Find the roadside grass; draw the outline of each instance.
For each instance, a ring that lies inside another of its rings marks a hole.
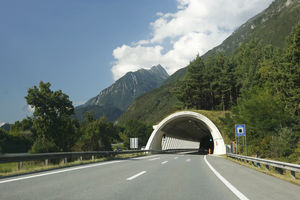
[[[113,152],[114,151],[120,149],[126,150],[125,149],[125,147],[123,143],[119,143],[117,144],[113,144],[112,147]]]
[[[94,160],[90,159],[86,160],[76,160],[69,162],[65,163],[63,162],[65,161],[61,160],[56,164],[52,163],[49,161],[48,165],[46,166],[44,161],[26,161],[22,162],[22,167],[19,171],[18,167],[18,163],[17,162],[7,163],[0,163],[0,178],[4,178],[6,177],[18,175],[31,173],[45,171],[53,169],[56,169],[68,167],[82,165],[86,164],[95,163],[112,160],[131,158],[138,157],[146,155],[146,154],[142,153],[133,153],[131,154],[119,154],[115,156],[107,157],[95,158]]]
[[[225,155],[221,157],[223,157],[227,159],[240,165],[248,167],[255,170],[281,179],[295,184],[300,186],[300,173],[298,172],[296,172],[296,179],[292,178],[290,171],[286,170],[283,170],[283,173],[281,174],[277,172],[274,168],[270,166],[270,170],[269,170],[263,165],[259,166],[261,167],[254,166],[250,163],[240,161],[229,157]]]

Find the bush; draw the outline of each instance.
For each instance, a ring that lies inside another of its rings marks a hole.
[[[278,133],[278,136],[274,136],[271,142],[271,148],[272,156],[279,158],[280,157],[287,157],[291,155],[293,153],[297,146],[298,141],[298,137],[296,135],[291,129],[287,128],[281,128]]]
[[[42,138],[38,138],[34,143],[30,151],[30,153],[42,153],[55,152],[59,151],[58,147],[57,146],[53,141],[54,140],[48,140],[43,137]]]
[[[32,144],[32,143],[31,139],[27,138],[28,137],[21,135],[17,135],[19,136],[9,134],[8,132],[0,128],[0,152],[5,153],[23,153],[28,152]]]

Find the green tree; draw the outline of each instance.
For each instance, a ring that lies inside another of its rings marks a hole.
[[[205,68],[204,63],[201,57],[197,56],[196,59],[191,62],[188,67],[187,72],[183,81],[179,81],[177,84],[176,97],[182,102],[183,102],[185,108],[189,109],[190,108],[202,109],[205,105],[206,104],[205,93],[203,89],[208,87],[203,86],[204,82],[204,70]]]
[[[282,82],[281,80],[282,85],[281,92],[283,96],[287,101],[287,105],[289,109],[299,117],[300,117],[300,21],[292,30],[291,34],[287,38],[286,45],[284,51],[284,58],[281,66]]]
[[[34,108],[33,117],[33,126],[36,131],[38,139],[34,142],[41,144],[37,145],[42,147],[45,142],[50,143],[54,143],[49,146],[56,146],[59,151],[70,151],[72,146],[75,140],[77,140],[72,137],[76,137],[76,122],[71,120],[70,117],[74,112],[74,108],[71,101],[69,99],[68,95],[64,94],[61,90],[55,91],[50,90],[51,83],[46,83],[40,82],[39,87],[35,86],[29,89],[26,97],[24,98],[27,100],[27,104]]]
[[[273,59],[274,55],[274,50],[272,46],[265,46],[260,40],[254,39],[248,43],[240,47],[237,52],[234,56],[234,61],[236,66],[235,69],[236,86],[241,91],[250,89],[254,86],[260,86],[260,75],[259,71],[262,66],[260,65],[266,60]]]
[[[75,148],[75,150],[86,151],[95,151],[108,150],[112,150],[111,144],[114,138],[118,135],[117,128],[111,122],[107,122],[105,118],[103,117],[102,117],[98,119],[94,119],[92,115],[88,113],[88,114],[85,115],[85,119],[82,123],[80,128],[81,136],[77,142]]]
[[[296,149],[299,138],[299,136],[295,134],[292,129],[284,127],[279,130],[277,136],[275,136],[273,137],[270,145],[271,145],[271,155],[274,157],[280,158],[281,157],[287,157],[291,155],[294,151]]]
[[[233,108],[232,113],[232,121],[228,116],[222,120],[223,125],[227,126],[227,130],[233,130],[233,124],[246,124],[247,130],[247,140],[251,150],[250,154],[257,154],[263,156],[267,156],[266,149],[270,149],[271,136],[277,136],[276,131],[284,127],[293,127],[295,123],[294,118],[290,116],[290,113],[286,111],[284,103],[280,101],[279,97],[273,95],[267,90],[258,87],[254,87],[249,91],[243,91],[241,98],[238,99],[238,104]],[[229,138],[233,139],[233,131],[227,131]]]
[[[24,138],[32,143],[33,143],[36,138],[36,132],[34,128],[33,127],[33,122],[32,118],[28,117],[20,121],[16,121],[15,123],[11,125],[9,132],[9,134],[10,134],[17,137],[24,137]]]
[[[31,148],[32,142],[32,141],[22,135],[14,135],[10,134],[5,130],[1,128],[0,129],[0,149],[1,149],[0,153],[22,153],[29,152],[27,151]]]
[[[139,147],[144,146],[146,145],[149,138],[152,132],[152,126],[148,125],[136,120],[129,120],[131,121],[127,121],[124,126],[124,130],[121,134],[120,136],[123,141],[124,146],[127,148],[129,148],[130,147],[129,138],[138,138]]]

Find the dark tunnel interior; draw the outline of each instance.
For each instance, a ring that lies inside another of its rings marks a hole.
[[[211,131],[209,129],[206,124],[205,124],[201,121],[192,117],[181,117],[175,119],[164,126],[162,130],[167,136],[185,140],[194,141],[200,142],[199,149],[199,153],[204,154],[213,153],[214,148],[214,144],[213,139],[211,135]]]

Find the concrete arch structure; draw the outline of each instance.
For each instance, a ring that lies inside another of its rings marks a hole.
[[[213,154],[220,155],[226,153],[226,149],[224,141],[222,136],[220,132],[213,122],[203,115],[196,112],[188,111],[180,111],[182,112],[177,112],[169,116],[164,119],[157,125],[153,126],[154,129],[147,143],[146,148],[148,150],[162,150],[162,139],[163,135],[185,141],[199,142],[201,148],[213,148]]]

